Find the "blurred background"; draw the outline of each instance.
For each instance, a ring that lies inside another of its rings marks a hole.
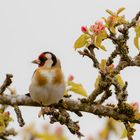
[[[2,83],[5,77],[5,73],[10,73],[14,75],[12,87],[15,88],[18,94],[24,94],[28,92],[28,88],[31,80],[32,75],[36,67],[35,65],[31,64],[31,61],[37,57],[41,52],[46,51],[50,51],[60,58],[65,76],[67,78],[69,74],[73,74],[76,82],[82,83],[89,95],[94,87],[94,83],[96,79],[98,72],[97,70],[93,68],[92,63],[88,58],[83,58],[74,50],[73,45],[76,39],[80,36],[81,32],[81,26],[85,25],[89,26],[97,20],[99,20],[103,17],[107,17],[108,15],[105,11],[106,9],[110,9],[114,11],[121,7],[125,7],[127,9],[123,12],[128,20],[132,19],[140,9],[140,0],[105,0],[107,1],[99,0],[58,0],[60,1],[53,0],[49,1],[43,0],[11,0],[0,0],[0,83]],[[81,132],[86,136],[98,136],[98,132],[102,129],[105,124],[105,118],[99,119],[97,116],[85,113],[82,113],[85,115],[81,118],[79,118],[73,114],[70,114],[74,120],[79,120],[81,128]],[[124,80],[128,82],[128,92],[129,90],[128,103],[135,102],[135,101],[140,103],[140,95],[139,91],[140,75],[140,68],[126,68],[121,74]],[[36,127],[39,129],[44,125],[49,123],[49,119],[38,118],[38,113],[41,108],[31,107],[20,107],[26,124],[25,126],[35,122]],[[107,58],[109,54],[115,47],[109,42],[105,42],[105,45],[108,51],[107,52],[101,51],[97,51],[97,56],[99,60]],[[131,38],[129,40],[128,44],[130,48],[130,55],[133,56],[138,53],[133,44],[134,33],[132,29],[130,33]],[[18,132],[21,132],[23,128],[20,128],[16,120],[15,113],[12,108],[10,108],[14,121],[11,126],[15,127]],[[63,125],[64,132],[67,137],[72,140],[77,140],[78,138],[70,133]],[[135,128],[137,129],[134,136],[134,140],[138,140],[140,135],[140,126],[136,124]],[[21,135],[17,135],[19,136],[11,139],[16,140],[22,139]],[[110,135],[110,140],[117,140],[114,135]],[[110,102],[115,102],[115,97],[110,99]],[[73,93],[73,98],[81,97],[74,94]],[[59,124],[55,124],[51,127],[59,126]],[[87,138],[82,138],[84,140]]]

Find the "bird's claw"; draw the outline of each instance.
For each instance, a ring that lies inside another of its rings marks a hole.
[[[51,107],[41,107],[41,109],[38,114],[39,119],[42,115],[43,119],[45,119],[44,115],[45,117],[45,114],[49,113],[51,109],[49,108]]]

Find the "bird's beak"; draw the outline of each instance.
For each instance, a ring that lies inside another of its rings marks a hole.
[[[40,60],[38,59],[36,59],[31,62],[34,64],[38,64],[39,65],[40,64]]]

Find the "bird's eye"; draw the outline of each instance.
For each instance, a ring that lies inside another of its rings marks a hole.
[[[41,62],[46,62],[44,61],[49,60],[45,57],[41,57],[39,58]]]
[[[43,65],[48,59],[43,52],[39,57],[39,59],[41,63],[40,65]]]

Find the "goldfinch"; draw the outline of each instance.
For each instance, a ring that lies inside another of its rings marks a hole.
[[[29,92],[31,97],[33,101],[37,102],[42,105],[46,106],[50,105],[54,103],[58,103],[62,98],[64,94],[65,88],[65,83],[63,73],[61,69],[61,66],[60,61],[53,53],[49,52],[43,52],[43,53],[39,55],[38,59],[34,60],[33,63],[38,64],[38,68],[35,71],[33,75],[29,89]]]

